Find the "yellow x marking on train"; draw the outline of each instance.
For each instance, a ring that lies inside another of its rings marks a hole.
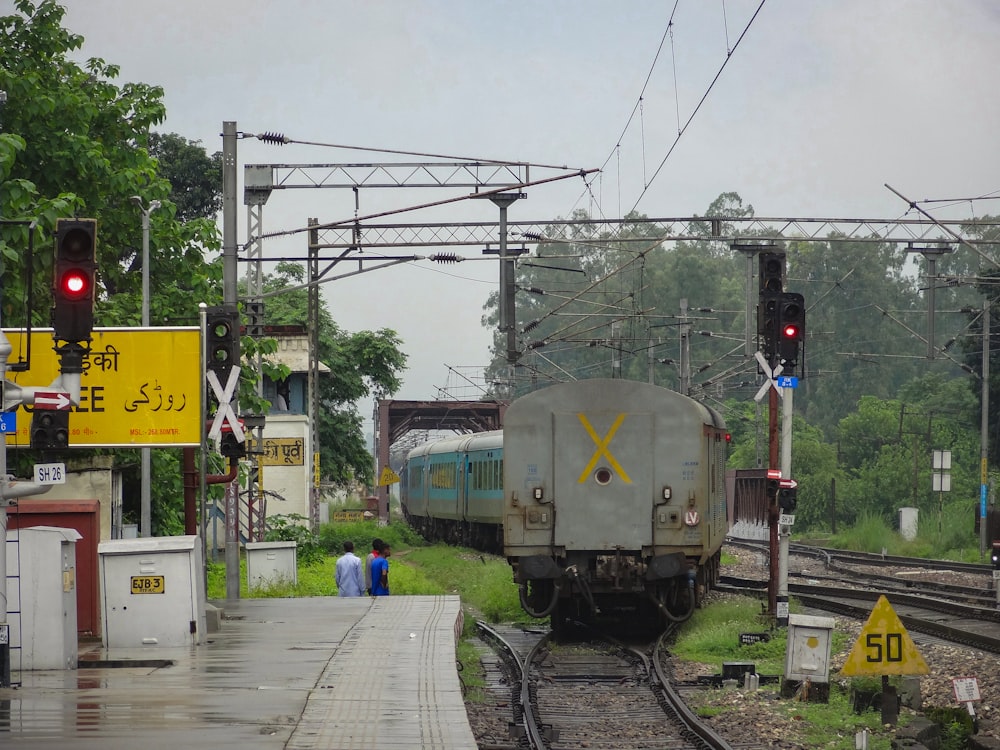
[[[601,456],[605,457],[610,465],[620,476],[625,483],[631,484],[631,479],[607,448],[625,418],[625,413],[619,414],[605,436],[601,439],[583,413],[579,413],[578,417],[583,426],[590,436],[597,447],[593,455],[581,474],[578,483],[583,483],[594,468]]]

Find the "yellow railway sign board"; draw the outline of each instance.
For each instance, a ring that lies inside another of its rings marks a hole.
[[[885,596],[879,598],[841,670],[843,676],[911,675],[929,673],[928,666]]]
[[[100,328],[93,330],[90,355],[84,360],[80,405],[70,411],[70,447],[200,446],[203,427],[201,341],[199,327],[178,328]],[[59,376],[59,360],[53,350],[50,329],[32,330],[30,371],[7,373],[7,379],[23,387],[46,387]],[[17,431],[6,434],[8,447],[30,447],[31,406],[20,405],[17,411]],[[26,342],[22,331],[4,330],[13,348],[10,364],[26,353]]]
[[[378,486],[388,486],[392,484],[400,482],[400,476],[389,467],[385,466],[382,471],[379,479]]]
[[[259,465],[264,466],[304,466],[304,440],[300,438],[266,438],[263,442],[263,453],[259,458]]]

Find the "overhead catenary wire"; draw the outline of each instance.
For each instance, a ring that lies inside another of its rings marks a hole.
[[[766,0],[762,0],[732,47],[732,51],[728,54],[692,112],[678,133],[677,137],[671,145],[654,173],[650,179],[649,184],[645,186],[636,200],[630,212],[634,212],[652,184],[657,178],[679,142],[698,113],[718,81],[765,4]]]
[[[600,175],[620,150],[622,142],[641,108],[648,87],[667,40],[671,40],[672,71],[675,94],[675,106],[678,134],[652,176],[647,182],[644,172],[643,179],[644,186],[631,211],[635,211],[637,206],[659,174],[717,82],[742,41],[758,16],[767,0],[762,0],[730,49],[729,42],[728,22],[723,3],[723,12],[727,52],[725,59],[685,123],[681,125],[679,101],[677,94],[679,90],[676,61],[673,50],[674,21],[680,0],[675,0],[659,43],[640,91],[621,131],[612,148],[600,167]],[[584,196],[589,196],[592,200],[596,200],[592,188],[593,179],[585,182],[585,190],[574,204],[574,208]],[[597,200],[598,211],[604,217],[601,201]],[[618,215],[623,215],[619,205]],[[621,184],[619,179],[619,194]]]
[[[912,209],[917,211],[932,221],[956,241],[965,246],[973,250],[981,259],[994,266],[1000,266],[1000,262],[988,256],[981,250],[943,223],[933,216],[916,202],[906,197],[887,183],[883,185],[898,197],[907,203]]]
[[[645,250],[637,253],[637,257],[631,258],[604,276],[594,281],[575,295],[565,300],[564,302],[545,314],[538,322],[542,321],[558,312],[574,301],[580,298],[584,294],[639,260],[647,253],[660,246],[660,242],[656,242]]]
[[[973,203],[978,201],[995,200],[1000,200],[1000,189],[983,195],[973,197],[951,198],[927,199],[916,201],[916,203],[927,204],[936,204],[940,203],[947,204],[943,207],[948,207],[951,205],[958,205],[966,203]]]
[[[246,132],[239,134],[244,138],[255,138],[262,141],[279,145],[291,144],[306,145],[338,149],[438,159],[445,159],[469,162],[471,164],[485,164],[505,166],[522,166],[546,169],[575,170],[567,165],[554,165],[516,160],[497,159],[493,158],[463,156],[367,146],[363,146],[304,140],[290,138],[282,134],[271,132],[256,134]]]
[[[620,194],[620,153],[621,143],[639,110],[647,88],[654,72],[665,42],[670,34],[674,18],[679,4],[679,0],[675,1],[665,28],[636,101],[616,142],[601,165],[596,179],[603,175],[604,170],[617,154],[619,162],[618,171],[619,199],[618,214],[621,215]],[[592,189],[592,181],[585,181],[585,189],[581,197],[587,195],[595,202],[602,217],[606,216],[601,209],[602,201],[595,196]],[[576,203],[580,203],[578,198]]]
[[[723,23],[726,45],[727,56],[732,53],[732,49],[729,45],[729,40],[728,19],[726,11],[726,4],[725,0],[722,0],[722,7]]]

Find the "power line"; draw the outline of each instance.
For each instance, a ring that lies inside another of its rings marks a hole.
[[[684,134],[699,111],[721,76],[726,67],[765,4],[766,0],[762,0],[736,41],[732,49],[725,59],[696,106],[680,131],[653,175],[638,197],[630,212],[634,212],[639,203],[645,195],[650,185],[654,182]]]
[[[425,158],[446,159],[495,165],[522,166],[550,169],[568,170],[572,168],[565,165],[552,165],[514,160],[498,159],[479,157],[460,156],[367,146],[362,146],[303,140],[291,138],[279,133],[269,132],[258,134],[243,132],[238,135],[242,138],[255,138],[261,141],[277,145],[296,144],[368,152],[420,157]]]
[[[678,89],[675,61],[673,67],[675,102],[678,124],[678,134],[655,172],[648,182],[644,181],[643,189],[631,211],[634,210],[660,172],[676,146],[716,84],[723,71],[763,7],[766,0],[762,0],[731,49],[728,45],[728,22],[724,15],[727,52],[725,59],[692,113],[682,127],[680,123],[679,104],[677,94]],[[621,132],[600,168],[598,175],[603,175],[604,170],[614,156],[620,152],[621,144],[636,116],[641,110],[646,91],[667,39],[673,39],[674,18],[680,1],[676,0],[640,92]],[[586,188],[574,204],[574,209],[583,197],[589,195],[596,203],[601,216],[605,216],[600,201],[595,198],[592,188],[593,180],[585,181]],[[619,194],[621,189],[619,179]]]

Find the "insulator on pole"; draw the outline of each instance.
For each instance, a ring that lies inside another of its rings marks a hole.
[[[274,132],[265,132],[257,136],[258,140],[276,145],[285,145],[291,141],[285,135]]]

